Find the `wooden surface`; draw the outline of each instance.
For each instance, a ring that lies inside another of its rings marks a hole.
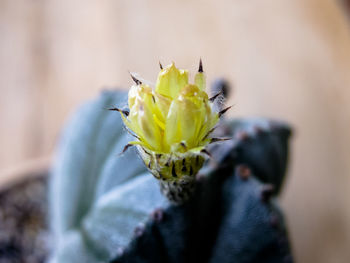
[[[139,72],[146,79],[155,80],[158,69],[158,59],[166,64],[174,60],[178,66],[196,70],[199,57],[202,57],[209,81],[218,76],[225,76],[234,84],[235,90],[231,102],[236,104],[231,116],[246,116],[257,115],[285,119],[295,126],[296,131],[292,144],[292,156],[289,175],[282,198],[282,204],[287,216],[297,262],[348,262],[350,255],[350,40],[348,20],[333,0],[269,0],[253,1],[231,0],[215,1],[107,0],[96,1],[90,0],[0,0],[0,121],[0,183],[8,180],[11,171],[32,160],[42,160],[51,156],[61,128],[68,115],[80,103],[95,96],[103,87],[112,86],[127,88],[131,83],[127,70]]]

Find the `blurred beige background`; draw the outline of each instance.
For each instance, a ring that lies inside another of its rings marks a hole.
[[[158,60],[166,64],[174,60],[178,66],[196,71],[199,57],[202,57],[209,82],[218,76],[226,76],[235,86],[234,96],[230,99],[236,104],[231,116],[266,116],[288,120],[296,128],[292,143],[292,155],[289,175],[281,201],[287,216],[296,262],[350,262],[350,47],[350,31],[345,11],[333,0],[253,0],[193,1],[91,0],[0,0],[0,121],[0,185],[22,174],[24,170],[47,167],[63,122],[79,103],[94,97],[104,87],[120,87],[127,89],[131,82],[127,70],[136,71],[148,80],[155,80],[158,69]]]

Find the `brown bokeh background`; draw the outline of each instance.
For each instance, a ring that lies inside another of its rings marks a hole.
[[[231,116],[265,116],[287,120],[295,129],[292,145],[292,154],[288,178],[280,201],[286,214],[297,262],[349,262],[350,258],[350,38],[349,22],[345,10],[338,2],[329,0],[224,0],[220,1],[104,0],[0,0],[0,121],[0,186],[33,169],[41,169],[48,166],[60,131],[66,118],[81,103],[96,96],[103,87],[117,87],[127,89],[131,82],[127,70],[138,72],[146,79],[154,80],[158,71],[158,60],[166,64],[174,60],[179,67],[197,70],[199,57],[202,57],[209,82],[220,76],[224,76],[234,84],[235,90],[230,101],[236,104]]]

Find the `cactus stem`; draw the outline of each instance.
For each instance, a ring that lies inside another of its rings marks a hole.
[[[181,179],[177,180],[166,180],[160,181],[161,192],[167,197],[169,201],[175,205],[180,205],[186,202],[192,195],[195,189],[195,177],[191,175],[191,171],[193,175],[193,172],[192,167],[190,167],[190,176],[182,177]]]
[[[163,220],[164,216],[164,212],[161,208],[157,208],[159,209],[155,209],[151,214],[151,217],[154,221],[159,223],[160,222]]]
[[[253,128],[256,134],[260,134],[264,131],[262,127],[258,126],[254,126]]]
[[[246,180],[250,177],[251,173],[251,171],[249,167],[245,165],[239,165],[236,169],[236,173],[242,180]]]
[[[241,132],[237,132],[235,135],[235,138],[240,141],[244,141],[248,139],[249,138],[249,134],[248,133],[244,131],[239,131]]]
[[[274,186],[271,184],[266,184],[262,187],[261,194],[261,200],[264,202],[269,202],[269,201],[271,198],[273,194],[274,190]]]
[[[277,228],[278,228],[279,224],[279,219],[277,215],[273,214],[270,218],[270,223],[272,227]]]
[[[125,249],[122,247],[118,247],[117,250],[117,255],[120,256],[121,256],[125,253]]]
[[[201,182],[206,178],[206,175],[205,175],[201,173],[197,173],[196,177],[196,181]]]
[[[290,255],[286,255],[283,260],[284,263],[292,263],[293,261],[292,256]]]
[[[135,237],[139,237],[143,235],[145,228],[144,224],[140,224],[134,229],[134,233]]]

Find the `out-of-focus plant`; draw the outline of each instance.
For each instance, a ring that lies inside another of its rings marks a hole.
[[[210,100],[204,92],[204,76],[200,69],[193,84],[187,84],[187,73],[171,65],[161,70],[155,91],[135,78],[136,84],[129,93],[129,108],[113,108],[121,111],[127,128],[138,140],[130,144],[131,135],[127,133],[119,116],[104,111],[113,105],[122,106],[127,100],[127,94],[115,91],[104,91],[97,99],[82,106],[70,120],[61,137],[50,179],[50,201],[51,223],[54,239],[53,252],[49,262],[65,263],[130,262],[277,262],[292,260],[283,217],[273,197],[281,190],[287,163],[290,129],[285,123],[264,119],[251,119],[221,120],[217,129],[211,134],[220,114],[212,109]],[[191,167],[193,173],[190,181],[197,186],[193,193],[184,198],[178,195],[184,190],[173,184],[190,175]],[[168,190],[162,196],[158,182],[148,173],[147,168],[155,177],[165,178],[159,182],[173,182],[169,189],[175,189],[177,197],[173,198]],[[118,156],[125,145],[136,145],[141,160],[132,149]],[[204,160],[203,149],[211,153],[212,160],[207,161],[197,174]],[[213,89],[222,95],[225,82],[218,81]],[[212,138],[233,138],[221,144],[210,144]],[[166,127],[173,127],[166,136]],[[143,153],[144,149],[151,154]],[[180,205],[174,206],[173,201]],[[198,155],[200,162],[196,163]]]

